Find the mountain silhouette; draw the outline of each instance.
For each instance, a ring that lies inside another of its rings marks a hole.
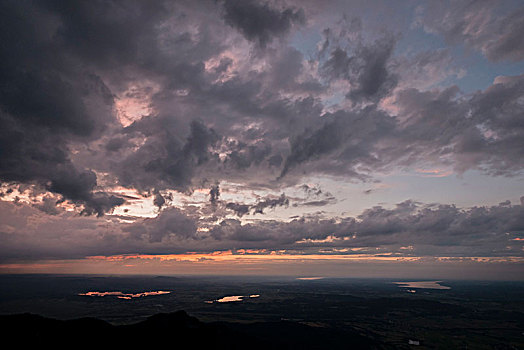
[[[14,344],[18,347],[32,346],[39,348],[46,346],[74,348],[96,347],[100,348],[119,347],[137,348],[159,346],[171,349],[384,349],[384,345],[368,336],[363,336],[350,329],[341,329],[314,327],[299,323],[287,321],[275,322],[260,322],[245,324],[226,322],[218,322],[206,323],[188,315],[184,310],[171,313],[156,314],[143,321],[127,325],[113,325],[105,321],[94,318],[85,318],[70,320],[60,320],[48,318],[33,314],[0,315],[0,326],[4,335],[4,342]]]

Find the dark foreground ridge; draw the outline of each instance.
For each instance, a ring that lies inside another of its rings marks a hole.
[[[31,314],[5,315],[0,316],[0,326],[4,335],[4,343],[16,344],[18,348],[28,346],[37,346],[41,348],[46,345],[55,347],[82,348],[93,346],[106,348],[110,346],[129,346],[133,348],[145,346],[169,346],[169,348],[214,349],[385,349],[386,347],[378,341],[347,329],[330,329],[314,327],[299,323],[286,321],[276,322],[260,322],[248,324],[218,322],[204,323],[182,311],[171,313],[165,313],[152,316],[143,321],[128,325],[116,325],[94,318],[86,318],[71,320],[58,320]]]

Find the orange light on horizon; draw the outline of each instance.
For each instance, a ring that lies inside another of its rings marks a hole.
[[[166,254],[162,255],[146,254],[127,254],[107,256],[90,256],[85,259],[90,260],[111,262],[135,260],[179,261],[183,262],[208,263],[212,261],[217,262],[244,262],[242,263],[265,261],[285,261],[304,260],[302,261],[327,260],[368,261],[388,261],[409,262],[424,260],[430,258],[439,261],[461,261],[496,262],[524,262],[524,257],[511,256],[501,257],[435,257],[413,256],[401,256],[390,253],[370,254],[297,254],[289,253],[284,250],[276,251],[241,249],[234,252],[230,250],[222,251],[216,251],[208,253],[189,252],[181,254]]]
[[[100,274],[193,274],[247,274],[315,276],[363,275],[380,275],[386,273],[387,276],[409,270],[416,271],[427,268],[431,271],[456,270],[453,266],[461,266],[460,270],[469,269],[474,272],[482,265],[482,271],[488,271],[487,266],[491,267],[492,272],[500,266],[513,265],[513,269],[519,270],[524,262],[524,257],[516,256],[494,257],[446,257],[424,256],[402,256],[395,254],[364,253],[348,254],[310,254],[281,250],[268,251],[264,250],[239,249],[235,251],[229,250],[204,253],[200,252],[188,252],[180,254],[125,254],[105,256],[91,256],[79,259],[67,260],[42,260],[0,264],[0,274],[17,273]]]

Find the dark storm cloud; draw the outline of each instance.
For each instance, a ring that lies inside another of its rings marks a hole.
[[[114,207],[123,203],[122,199],[100,193],[93,193],[97,183],[96,174],[90,170],[78,170],[71,162],[67,145],[70,139],[76,136],[65,132],[55,134],[55,131],[43,126],[37,126],[26,123],[22,124],[13,116],[0,113],[0,121],[4,127],[0,133],[0,180],[8,182],[34,183],[53,192],[60,194],[66,199],[78,204],[83,204],[85,207],[84,214],[95,213],[100,215]]]
[[[319,186],[313,185],[303,184],[298,187],[306,193],[306,198],[299,200],[295,201],[293,205],[295,207],[305,206],[308,207],[320,206],[324,206],[336,203],[337,199],[329,192],[323,191]]]
[[[347,79],[351,85],[351,89],[347,96],[351,100],[357,102],[363,100],[377,101],[390,93],[397,83],[397,79],[388,67],[389,60],[395,46],[396,39],[392,36],[385,36],[384,38],[378,39],[371,45],[359,45],[352,55],[339,47],[334,48],[330,55],[328,60],[323,64],[323,68],[328,75],[332,78]]]
[[[154,196],[153,203],[156,206],[160,209],[166,204],[166,200],[162,194],[158,190],[154,190],[153,193]]]
[[[254,209],[254,213],[257,214],[263,214],[265,209],[268,208],[272,209],[278,206],[285,206],[289,205],[289,200],[286,196],[285,194],[281,194],[281,196],[277,198],[266,198],[258,201],[252,208]]]
[[[83,59],[111,68],[114,65],[120,65],[135,61],[142,53],[140,49],[154,41],[154,28],[169,12],[165,2],[156,0],[146,2],[138,1],[83,1],[73,2],[57,0],[41,1],[41,6],[60,18],[61,22],[56,33],[56,39],[66,48]]]
[[[50,196],[45,196],[40,204],[36,204],[35,207],[47,214],[52,215],[57,215],[61,212],[57,207],[57,203],[58,201]]]
[[[258,165],[268,157],[271,153],[271,144],[262,140],[251,144],[247,144],[241,141],[228,141],[227,146],[230,151],[225,161],[226,164],[229,163],[233,166],[243,171],[253,165]]]
[[[299,207],[303,206],[308,207],[324,206],[336,203],[338,201],[331,193],[322,191],[319,187],[303,184],[298,188],[303,189],[306,195],[306,198],[296,197],[290,197],[283,193],[279,197],[269,196],[258,198],[257,202],[253,204],[249,204],[230,202],[225,204],[225,209],[232,211],[239,217],[248,214],[254,215],[257,214],[265,214],[265,209],[274,209],[278,207],[287,207],[291,205],[294,207]]]
[[[96,174],[89,170],[79,173],[73,168],[67,168],[65,169],[56,169],[56,173],[52,177],[48,188],[51,192],[60,193],[66,198],[74,202],[82,203],[86,206],[81,213],[88,215],[96,214],[100,216],[117,206],[121,205],[125,202],[122,198],[102,192],[94,192],[97,183]]]
[[[149,241],[150,243],[167,242],[172,239],[194,239],[197,228],[197,220],[176,208],[167,208],[156,219],[146,219],[142,222],[138,224],[133,224],[125,228],[125,231],[130,233],[133,239]]]
[[[289,198],[283,193],[278,197],[267,197],[258,199],[255,204],[244,204],[231,202],[226,204],[226,209],[232,210],[237,216],[241,217],[247,213],[256,214],[264,214],[264,212],[267,208],[272,209],[283,206],[288,206],[290,202]]]
[[[363,163],[373,167],[383,166],[382,160],[376,157],[381,155],[380,149],[376,143],[379,139],[386,143],[395,133],[395,119],[372,108],[367,108],[359,112],[347,112],[339,111],[323,116],[323,125],[315,130],[308,130],[302,134],[297,136],[290,141],[291,147],[290,154],[286,159],[280,177],[284,176],[292,169],[301,164],[316,161],[323,163],[325,170],[334,173],[343,171],[355,178],[365,177],[365,174],[359,174],[356,167]]]
[[[344,134],[344,130],[337,126],[335,122],[330,123],[326,123],[322,128],[308,134],[298,136],[291,141],[291,152],[286,160],[280,177],[285,176],[289,170],[291,168],[298,164],[331,152],[339,148],[342,142],[348,138]]]
[[[349,82],[349,90],[345,96],[353,103],[370,102],[376,103],[392,92],[398,82],[398,77],[394,70],[392,56],[399,37],[391,33],[382,33],[372,41],[364,39],[362,21],[358,18],[350,18],[343,16],[341,20],[332,27],[326,28],[323,32],[323,43],[318,49],[318,55],[320,66],[320,73],[329,80],[336,81],[340,79]]]
[[[482,51],[486,57],[492,61],[500,61],[504,60],[519,61],[524,60],[524,44],[521,38],[524,27],[524,6],[505,13],[498,8],[499,3],[492,1],[452,1],[443,6],[442,1],[432,1],[426,6],[422,5],[419,9],[421,13],[416,22],[430,32],[442,35],[447,41],[454,44],[463,43],[468,46]]]
[[[31,182],[64,195],[67,199],[86,206],[84,213],[102,214],[110,206],[118,205],[124,202],[95,189],[99,185],[92,169],[107,169],[106,160],[92,152],[91,159],[97,159],[85,169],[73,163],[70,146],[83,145],[98,139],[109,129],[114,135],[105,146],[106,154],[116,159],[125,153],[121,171],[123,183],[136,183],[136,178],[145,179],[147,175],[168,173],[166,182],[178,189],[187,189],[193,173],[193,163],[197,166],[206,162],[207,132],[203,124],[191,123],[192,116],[187,122],[178,124],[172,135],[156,135],[135,154],[141,162],[131,166],[133,160],[128,151],[136,146],[126,135],[115,131],[119,127],[114,118],[114,100],[116,96],[106,85],[105,80],[119,93],[131,80],[159,73],[172,76],[174,84],[170,83],[174,90],[198,84],[197,76],[203,72],[203,59],[216,51],[221,44],[213,44],[205,33],[212,31],[201,25],[198,42],[186,30],[172,34],[163,21],[174,7],[182,6],[179,20],[172,25],[184,24],[185,12],[195,10],[190,3],[172,3],[157,1],[145,3],[140,1],[84,2],[43,1],[36,3],[20,1],[3,3],[1,68],[0,104],[2,108],[1,121],[6,127],[0,136],[2,165],[0,171],[0,179],[4,181]],[[153,176],[152,181],[139,181],[137,186],[149,191],[158,187],[154,182],[158,177]],[[177,153],[174,160],[163,159],[157,154],[148,154],[151,149],[170,155]],[[125,167],[142,165],[141,174],[129,176],[136,171]],[[178,130],[188,130],[189,134],[184,135]],[[76,161],[85,156],[75,155]],[[145,137],[154,136],[144,131]],[[135,97],[124,93],[125,98]],[[179,139],[185,139],[185,144],[180,143]]]
[[[220,191],[218,183],[217,185],[212,186],[209,192],[210,200],[210,201],[212,205],[216,205],[218,200],[219,200],[220,195]]]
[[[113,170],[118,175],[121,182],[124,186],[131,186],[142,190],[159,189],[174,189],[182,191],[190,190],[195,169],[199,166],[217,158],[216,154],[210,149],[221,139],[214,130],[208,128],[199,121],[192,121],[189,127],[189,135],[182,141],[178,136],[177,124],[172,122],[169,118],[158,117],[141,120],[128,127],[125,132],[132,137],[138,135],[146,138],[145,143],[123,160],[117,162]]]
[[[268,3],[249,0],[226,0],[224,3],[225,14],[224,19],[228,24],[237,29],[244,35],[246,39],[257,42],[261,47],[265,47],[269,43],[276,37],[280,37],[288,33],[294,24],[305,24],[305,16],[303,10],[286,7],[282,8],[273,7]]]
[[[241,217],[246,214],[250,212],[251,208],[251,206],[247,204],[243,204],[231,202],[226,204],[226,208],[233,211],[237,216]]]
[[[101,192],[93,192],[97,183],[96,175],[90,170],[77,169],[70,159],[69,146],[71,142],[84,142],[97,138],[106,127],[114,122],[111,110],[113,103],[113,95],[98,75],[88,69],[81,58],[70,56],[69,48],[60,37],[60,32],[66,28],[59,15],[47,11],[48,2],[33,3],[8,1],[2,3],[0,64],[0,122],[3,126],[0,136],[0,180],[6,181],[34,183],[60,194],[66,199],[85,206],[84,213],[101,215],[115,206],[122,204],[123,200]]]
[[[332,197],[327,199],[317,200],[308,201],[298,204],[294,204],[294,206],[312,206],[310,207],[319,206],[324,206],[336,203],[336,199]]]
[[[322,194],[323,192],[321,188],[313,185],[303,184],[299,187],[299,188],[303,190],[308,196],[318,196]]]

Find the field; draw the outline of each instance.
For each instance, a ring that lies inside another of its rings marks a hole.
[[[398,281],[379,279],[351,279],[329,278],[312,280],[272,277],[239,277],[87,276],[28,275],[2,275],[0,279],[0,315],[30,313],[63,320],[91,317],[106,321],[114,325],[128,325],[144,321],[152,315],[183,310],[204,323],[226,324],[238,331],[262,335],[276,324],[299,326],[327,336],[350,334],[374,341],[384,348],[441,348],[524,349],[524,282],[456,281],[440,281],[439,285],[450,287],[450,289],[434,289],[403,287],[393,283]],[[99,296],[79,295],[88,292],[122,292],[122,294]],[[218,302],[222,297],[240,296],[238,301]],[[157,291],[170,292],[156,295],[140,295],[140,293]]]

